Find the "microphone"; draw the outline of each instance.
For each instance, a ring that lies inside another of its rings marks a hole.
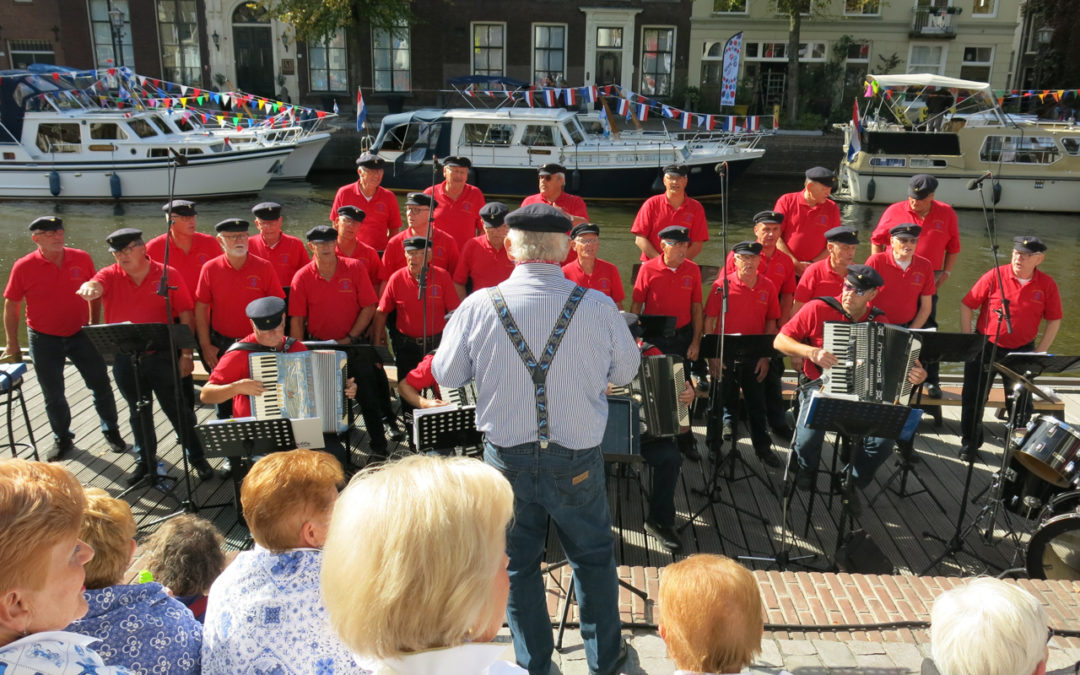
[[[184,166],[188,165],[189,161],[188,157],[186,155],[179,153],[173,148],[169,147],[169,151],[173,156],[175,163],[180,166]]]
[[[987,179],[992,177],[992,171],[986,171],[983,175],[968,182],[967,187],[968,190],[975,190],[981,187],[981,184]]]
[[[718,175],[722,175],[726,173],[728,166],[728,161],[724,161],[719,163],[714,166],[714,172]]]

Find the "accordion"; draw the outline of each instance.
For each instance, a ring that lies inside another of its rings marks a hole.
[[[252,414],[257,419],[287,418],[291,419],[320,418],[323,433],[341,433],[347,430],[347,408],[344,397],[347,357],[344,353],[332,349],[289,353],[259,352],[249,354],[251,378],[262,382],[266,390],[262,396],[250,396]]]
[[[824,327],[824,348],[835,355],[839,361],[835,367],[824,369],[822,375],[822,389],[826,394],[871,402],[894,403],[906,402],[910,395],[912,386],[907,377],[919,354],[921,342],[912,331],[898,326],[872,322],[855,323],[825,322]]]
[[[640,403],[641,416],[644,427],[642,434],[652,437],[674,437],[680,433],[680,428],[690,426],[690,414],[689,407],[680,401],[679,396],[683,391],[686,383],[683,360],[669,355],[658,355],[654,356],[642,356],[638,374],[627,387],[612,388],[612,396],[628,395]]]

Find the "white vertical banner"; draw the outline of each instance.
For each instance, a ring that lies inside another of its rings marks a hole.
[[[723,69],[721,99],[720,103],[725,106],[734,105],[741,58],[741,50],[743,33],[739,32],[733,36],[726,42],[723,54]]]

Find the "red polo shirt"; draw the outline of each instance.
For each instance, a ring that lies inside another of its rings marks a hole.
[[[869,256],[865,264],[880,272],[884,282],[872,304],[885,312],[895,324],[905,325],[913,319],[918,311],[920,298],[925,295],[933,295],[936,291],[933,268],[929,260],[917,254],[913,256],[911,263],[905,271],[897,263],[891,250]]]
[[[728,274],[728,311],[724,323],[724,334],[763,334],[768,320],[778,320],[780,316],[779,300],[775,285],[766,277],[759,274],[754,287],[748,286],[741,281],[736,273],[732,272]],[[719,317],[723,308],[722,279],[718,279],[713,282],[711,290],[705,306],[705,315],[711,317]],[[713,332],[719,333],[719,320]]]
[[[307,333],[321,340],[336,340],[347,336],[362,308],[378,303],[378,299],[363,265],[352,259],[338,257],[334,275],[327,281],[319,272],[314,259],[295,274],[289,298],[289,315],[307,318]]]
[[[889,205],[883,213],[871,237],[871,243],[888,248],[890,244],[890,230],[899,224],[912,223],[922,227],[915,253],[929,260],[935,271],[942,269],[946,253],[957,253],[961,250],[957,214],[951,206],[945,203],[933,200],[926,218],[920,218],[909,206],[907,200]]]
[[[795,301],[806,303],[812,298],[838,296],[842,293],[843,288],[844,276],[836,273],[831,267],[829,257],[810,264],[800,278],[794,294]]]
[[[92,278],[103,286],[104,319],[106,323],[162,323],[166,313],[165,298],[158,295],[157,291],[163,268],[160,263],[151,260],[149,272],[137,287],[131,277],[116,263],[103,268]],[[169,292],[173,319],[183,312],[192,310],[194,306],[191,296],[181,274],[170,266],[167,276],[168,285],[177,287]]]
[[[202,267],[195,297],[196,301],[210,306],[211,328],[226,337],[238,338],[250,332],[250,323],[246,315],[246,308],[249,303],[262,297],[273,296],[284,298],[283,290],[273,266],[267,261],[249,253],[240,269],[235,269],[229,262],[226,256],[215,258]]]
[[[625,292],[618,269],[613,263],[600,259],[596,259],[593,274],[586,274],[580,265],[579,261],[575,260],[563,266],[564,275],[572,281],[586,288],[600,291],[612,298],[613,302],[620,303],[625,297]]]
[[[424,190],[425,194],[433,195],[436,202],[434,217],[434,228],[450,234],[459,249],[470,239],[483,231],[483,225],[478,213],[486,201],[480,189],[470,184],[465,184],[463,191],[456,200],[450,199],[445,192],[446,181]],[[452,266],[445,269],[453,269]]]
[[[436,229],[432,231],[432,246],[429,253],[429,260],[431,265],[440,267],[446,270],[455,270],[459,256],[459,249],[453,238],[445,232]],[[406,266],[406,257],[404,249],[404,239],[414,236],[408,229],[391,238],[387,245],[382,258],[382,268],[379,275],[382,280],[387,280],[398,270]]]
[[[337,223],[337,208],[347,205],[356,206],[364,212],[365,216],[358,229],[357,238],[378,251],[384,250],[389,237],[402,228],[401,214],[396,197],[392,192],[382,186],[377,187],[370,200],[360,191],[358,182],[353,182],[338,189],[330,211],[330,224]]]
[[[803,197],[803,191],[780,195],[774,206],[774,210],[784,214],[784,219],[781,231],[781,238],[795,257],[801,261],[810,261],[825,249],[826,243],[824,234],[827,230],[841,225],[841,216],[836,203],[829,199],[813,207],[808,206]]]
[[[687,196],[677,210],[669,204],[665,193],[648,198],[640,208],[634,220],[631,230],[632,234],[647,238],[657,251],[662,251],[659,234],[664,228],[675,225],[688,228],[690,240],[694,242],[709,240],[708,227],[704,209],[699,201]],[[643,251],[639,260],[644,261],[648,259]]]
[[[340,258],[348,258],[359,262],[363,267],[373,288],[377,288],[382,280],[382,263],[376,250],[370,246],[361,241],[357,241],[357,245],[354,248],[351,254],[345,254],[336,243],[335,246],[335,253]]]
[[[588,219],[587,207],[583,199],[575,195],[563,191],[557,199],[552,203],[547,200],[539,193],[534,194],[527,197],[520,203],[522,207],[530,204],[543,203],[551,204],[561,209],[570,216],[576,216]]]
[[[12,267],[4,292],[4,297],[13,303],[26,301],[26,320],[29,327],[35,331],[53,336],[68,337],[80,331],[82,326],[88,324],[89,304],[75,293],[79,287],[94,276],[95,268],[90,255],[82,250],[64,247],[62,263],[58,266],[49,261],[37,250],[17,260]]]
[[[473,290],[494,286],[508,278],[514,269],[514,264],[507,254],[505,247],[497,249],[492,246],[485,235],[482,234],[468,241],[464,246],[453,273],[453,282],[464,286],[471,277],[473,281]]]
[[[778,294],[794,294],[796,287],[796,281],[794,263],[791,258],[774,248],[772,255],[760,254],[758,273],[768,278],[778,290]],[[726,259],[726,271],[730,273],[735,272],[734,255],[730,250]]]
[[[674,271],[663,263],[663,255],[651,259],[641,265],[633,289],[633,302],[643,304],[642,313],[652,315],[675,316],[677,329],[691,322],[691,305],[702,301],[702,285],[700,269],[696,263],[686,260]]]
[[[255,234],[249,238],[249,253],[270,262],[273,266],[278,277],[284,286],[289,286],[293,277],[298,270],[305,266],[309,259],[306,246],[299,238],[282,233],[278,242],[273,248],[266,245],[261,234]]]
[[[236,350],[223,353],[208,379],[208,383],[223,385],[250,378],[250,356],[253,352]],[[233,417],[238,418],[251,416],[250,398],[246,395],[238,395],[233,397]],[[295,341],[287,353],[307,351],[306,347],[299,341]],[[255,343],[256,339],[253,333],[243,338],[240,342],[249,343]]]
[[[998,346],[1007,349],[1014,349],[1033,341],[1038,334],[1040,323],[1043,319],[1049,321],[1063,318],[1061,301],[1057,285],[1050,276],[1036,269],[1030,281],[1022,285],[1016,278],[1009,263],[1000,267],[1006,297],[1010,302],[1011,319],[1014,332],[1008,333],[1007,324],[1002,322]],[[1000,306],[996,271],[992,269],[982,276],[962,300],[964,305],[979,312],[976,330],[985,335],[993,342],[999,320],[996,311]]]
[[[424,356],[420,363],[407,374],[405,381],[407,383],[418,391],[428,388],[432,388],[436,397],[440,397],[438,385],[432,372],[432,363],[434,356],[433,352]]]
[[[210,260],[222,255],[223,251],[217,239],[213,236],[198,232],[194,232],[190,250],[186,253],[176,245],[175,239],[169,247],[169,266],[177,270],[182,276],[190,291],[194,292],[197,287],[200,274],[203,265]],[[162,234],[146,242],[146,250],[148,257],[158,262],[164,263],[166,244],[166,234]]]
[[[822,301],[813,301],[802,306],[785,325],[780,328],[781,333],[799,342],[819,348],[823,346],[824,334],[824,323],[828,321],[835,322],[848,322],[847,318],[841,313]],[[804,374],[812,380],[819,378],[822,370],[808,358],[803,363]],[[874,320],[881,323],[891,323],[886,314],[881,314]]]
[[[379,301],[378,309],[385,314],[397,310],[396,321],[397,330],[409,337],[419,338],[424,335],[423,302],[418,298],[419,288],[418,283],[406,267],[398,270],[390,277]],[[460,302],[449,273],[440,267],[432,266],[429,271],[428,284],[427,335],[431,336],[441,333],[446,323],[445,314],[457,308]]]

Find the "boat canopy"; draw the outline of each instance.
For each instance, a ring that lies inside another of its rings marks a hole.
[[[404,161],[413,162],[423,161],[432,151],[444,156],[448,151],[448,138],[439,132],[443,126],[449,126],[450,122],[445,109],[418,109],[418,110],[388,115],[382,118],[379,131],[371,147],[372,152],[378,153],[380,149],[401,150]]]
[[[989,90],[989,83],[947,77],[933,74],[921,73],[913,74],[881,75],[868,74],[866,77],[868,82],[874,81],[883,88],[925,87],[930,86],[951,89],[965,89],[974,91]]]
[[[529,83],[508,77],[495,75],[471,75],[451,78],[447,81],[449,85],[456,88],[474,85],[502,85],[509,88],[517,88],[528,87]]]

